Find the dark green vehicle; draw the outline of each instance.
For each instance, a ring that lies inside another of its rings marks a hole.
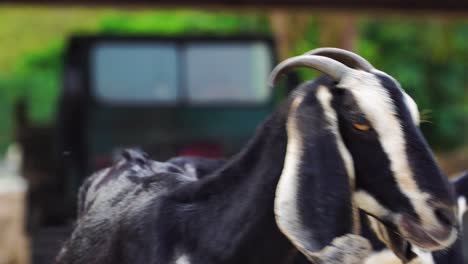
[[[67,179],[72,197],[83,178],[91,172],[108,165],[122,147],[139,147],[148,152],[154,159],[163,160],[178,155],[195,155],[218,157],[233,154],[252,135],[256,126],[271,110],[273,103],[272,91],[267,84],[267,77],[275,62],[273,41],[266,38],[220,38],[194,37],[186,38],[134,37],[98,37],[73,37],[66,52],[63,93],[60,102],[58,131],[59,143],[59,155],[66,155],[68,161],[61,174]]]
[[[59,99],[57,125],[55,131],[55,187],[49,194],[52,201],[61,200],[54,205],[47,204],[41,208],[43,218],[33,235],[34,263],[50,263],[50,256],[44,253],[44,240],[61,241],[57,237],[67,233],[63,227],[70,226],[75,216],[77,191],[83,179],[93,172],[110,164],[122,148],[135,147],[143,149],[155,159],[163,160],[180,155],[193,155],[218,158],[231,155],[240,149],[253,134],[256,127],[271,111],[277,98],[282,95],[268,87],[267,78],[276,61],[274,43],[270,38],[258,37],[187,37],[173,38],[149,36],[101,36],[78,36],[70,39],[65,55],[62,93]]]

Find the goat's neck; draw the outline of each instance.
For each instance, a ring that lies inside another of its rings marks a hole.
[[[263,253],[268,258],[276,254],[282,254],[291,247],[276,226],[273,207],[276,187],[282,171],[286,149],[287,139],[285,127],[285,116],[278,111],[258,129],[256,135],[242,151],[231,159],[227,164],[210,175],[204,178],[191,190],[185,190],[187,201],[197,208],[198,214],[194,215],[197,219],[186,219],[190,221],[197,221],[207,223],[213,223],[205,231],[205,235],[196,232],[198,243],[207,243],[203,240],[218,240],[212,250],[226,256],[236,256],[236,261],[247,261],[243,259],[237,259],[238,256],[244,256],[244,252],[256,247],[260,248],[256,252],[259,261],[264,261]],[[275,249],[279,252],[271,252]]]
[[[231,196],[237,201],[244,199],[248,199],[252,196],[260,195],[264,198],[267,194],[273,198],[277,183],[281,174],[285,157],[287,138],[285,126],[285,118],[279,113],[277,113],[259,127],[255,136],[240,153],[236,155],[221,168],[205,179],[201,181],[200,189],[201,193],[205,192],[215,196],[219,195],[223,197]]]
[[[286,118],[282,110],[275,113],[258,128],[255,135],[240,152],[227,161],[225,165],[217,169],[209,175],[205,176],[195,184],[181,188],[181,192],[178,193],[179,198],[188,201],[196,202],[218,197],[223,197],[222,201],[226,200],[225,197],[231,196],[235,197],[237,201],[244,198],[248,198],[250,195],[234,196],[242,192],[250,194],[257,193],[263,196],[268,193],[269,195],[274,196],[274,192],[278,181],[282,171],[286,150],[287,138],[285,126]],[[269,189],[265,189],[268,185]]]

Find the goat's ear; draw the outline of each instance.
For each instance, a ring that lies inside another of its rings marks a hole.
[[[311,260],[319,259],[323,263],[334,263],[342,257],[349,258],[358,258],[356,264],[369,253],[370,246],[366,239],[356,235],[358,233],[359,217],[357,210],[353,203],[352,196],[354,188],[354,170],[351,156],[342,141],[338,127],[337,115],[331,105],[332,95],[327,87],[319,86],[316,90],[294,97],[291,102],[287,120],[287,148],[283,170],[276,190],[275,205],[275,214],[277,223],[280,229],[297,248]],[[352,257],[347,253],[354,252]]]
[[[451,179],[451,183],[456,194],[457,199],[458,219],[461,225],[463,224],[463,217],[467,210],[468,198],[468,170],[466,170],[456,175]]]
[[[459,173],[453,177],[452,178],[451,182],[455,190],[457,198],[462,196],[468,198],[468,170],[467,170],[460,173]]]

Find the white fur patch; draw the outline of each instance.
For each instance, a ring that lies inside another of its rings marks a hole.
[[[196,169],[194,165],[189,163],[185,164],[184,163],[184,168],[186,172],[185,174],[188,176],[189,176],[195,180],[199,178],[198,177]]]
[[[413,245],[412,250],[416,255],[417,255],[420,262],[417,263],[426,264],[434,264],[435,262],[433,258],[432,253],[425,251],[422,250],[414,246]]]
[[[387,249],[373,253],[368,257],[364,260],[364,264],[402,264],[401,260],[390,250]]]
[[[420,122],[420,116],[417,104],[415,102],[406,92],[402,91],[404,96],[404,101],[406,104],[408,108],[414,123],[415,123],[415,125],[419,126]]]
[[[398,85],[397,86],[402,92],[404,96],[404,101],[408,108],[410,112],[411,116],[413,120],[416,125],[419,125],[420,121],[420,116],[417,104],[415,102],[401,87],[396,79],[386,73],[376,69],[371,70],[373,73],[377,73],[385,76],[394,81],[394,83]]]
[[[320,251],[316,253],[310,254],[311,259],[318,259],[317,263],[338,264],[361,264],[363,260],[368,256],[371,251],[371,245],[369,241],[365,238],[358,235],[351,234],[347,234],[336,238],[332,241],[331,245],[327,246]]]
[[[371,212],[379,216],[391,216],[392,212],[379,203],[375,198],[368,193],[362,190],[361,190],[354,193],[353,198],[358,206],[363,210],[367,212]]]
[[[403,264],[399,258],[390,250],[388,249],[384,249],[386,250],[379,251],[372,254],[367,258],[365,260],[363,264]],[[408,264],[433,264],[435,263],[431,253],[427,252],[418,251],[416,250],[417,257],[410,261]]]
[[[188,256],[185,254],[180,255],[177,259],[176,258],[175,264],[190,264],[191,262],[189,260]]]
[[[467,207],[466,204],[466,198],[463,196],[459,196],[457,200],[458,208],[458,218],[460,223],[463,223],[463,216],[466,211]],[[461,227],[463,226],[461,225],[460,225]]]

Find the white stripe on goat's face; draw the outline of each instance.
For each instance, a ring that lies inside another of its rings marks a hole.
[[[398,82],[391,76],[383,72],[376,69],[372,71],[375,75],[376,74],[384,76],[394,83],[399,89],[402,93],[404,102],[409,111],[414,124],[419,127],[420,121],[420,115],[417,104],[416,103],[400,86]]]
[[[391,168],[401,191],[409,197],[414,196],[418,201],[427,199],[426,194],[420,191],[412,174],[406,152],[406,144],[402,129],[402,125],[397,116],[396,110],[389,93],[375,76],[371,74],[363,73],[365,76],[358,78],[355,76],[349,76],[340,83],[341,87],[346,87],[353,95],[360,109],[378,135],[379,141],[388,157],[390,161]]]
[[[449,246],[456,239],[455,203],[446,178],[435,163],[432,154],[418,128],[419,116],[416,104],[399,86],[395,80],[382,72],[376,71],[371,73],[357,70],[352,70],[342,78],[334,92],[334,107],[339,116],[340,128],[346,146],[352,155],[356,172],[356,187],[365,191],[367,196],[371,196],[373,205],[369,205],[369,198],[363,195],[357,195],[357,204],[365,211],[384,221],[390,221],[397,226],[401,234],[409,241],[425,249],[435,250]],[[363,132],[352,128],[355,123],[372,128]],[[382,215],[384,210],[386,215]]]

